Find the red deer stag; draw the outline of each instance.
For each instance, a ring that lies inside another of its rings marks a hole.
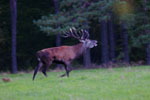
[[[33,81],[37,73],[40,69],[41,67],[42,69],[42,73],[46,76],[47,76],[46,71],[49,66],[54,62],[55,63],[63,64],[66,72],[65,74],[61,75],[62,77],[66,75],[69,77],[69,72],[72,71],[68,69],[68,67],[74,59],[78,57],[88,48],[94,48],[92,47],[97,46],[97,41],[95,40],[91,40],[89,39],[89,35],[88,31],[82,29],[78,31],[74,28],[69,28],[71,29],[64,34],[63,33],[63,37],[67,38],[68,37],[73,37],[79,40],[80,42],[81,43],[71,46],[62,46],[49,48],[43,49],[37,52],[37,56],[39,63],[37,67],[35,69],[33,76]]]

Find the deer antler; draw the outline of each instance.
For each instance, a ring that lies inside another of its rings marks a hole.
[[[63,36],[63,37],[67,38],[68,37],[73,37],[79,40],[84,40],[89,38],[89,32],[86,30],[82,29],[78,31],[77,31],[75,27],[71,28],[70,29],[70,30],[66,32],[62,32],[64,33]]]

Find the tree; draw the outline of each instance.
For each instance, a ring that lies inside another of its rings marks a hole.
[[[150,43],[149,41],[146,45],[146,52],[147,60],[146,58],[147,62],[147,65],[150,65]],[[146,6],[146,5],[145,5],[144,9],[144,10],[146,14],[147,17],[148,15],[148,10]],[[145,32],[148,34],[150,34],[150,29],[146,29]],[[144,0],[144,3],[146,4],[147,3],[147,0]],[[147,24],[146,20],[145,23],[146,24]]]
[[[80,29],[83,28],[89,30],[90,26],[90,22],[91,23],[94,21],[92,20],[97,21],[102,25],[101,30],[101,41],[105,42],[104,43],[104,45],[102,42],[102,48],[101,52],[102,56],[102,61],[103,63],[107,63],[109,60],[109,56],[108,33],[108,21],[109,23],[110,34],[113,38],[113,29],[111,25],[112,25],[110,21],[111,21],[111,13],[115,13],[114,12],[113,10],[116,3],[119,3],[120,5],[125,3],[125,1],[115,0],[103,0],[99,1],[83,0],[62,0],[60,3],[60,10],[58,14],[51,14],[48,16],[42,16],[42,18],[40,19],[35,21],[35,24],[39,26],[41,30],[49,34],[63,33],[71,27],[75,27]],[[114,45],[113,41],[110,35],[111,44],[111,56],[113,60],[115,55],[114,50]],[[91,58],[86,56],[91,54],[85,54],[84,58],[86,58],[90,59]],[[86,62],[90,62],[88,59]],[[60,26],[57,26],[58,25]]]
[[[59,12],[59,0],[53,0],[54,4],[55,12],[57,15]],[[60,34],[59,32],[56,36],[56,46],[60,46],[61,45],[61,41]]]
[[[122,40],[123,38],[122,42],[123,40],[122,45],[123,43],[122,47],[123,45],[123,61],[127,63],[129,63],[130,59],[129,61],[129,55],[128,42],[128,35],[126,27],[124,23],[122,23],[121,26],[122,32],[121,30],[122,34]]]
[[[110,46],[110,59],[113,63],[115,60],[115,42],[114,31],[114,27],[112,19],[112,15],[111,14],[111,18],[108,22],[109,38]]]
[[[108,42],[108,34],[107,23],[104,19],[102,22],[101,20],[101,46],[102,44],[101,51],[101,56],[102,54],[101,59],[103,64],[110,62],[109,61],[109,54],[108,47],[109,49]]]
[[[116,3],[114,9],[115,7],[115,11],[114,11],[117,16],[117,18],[119,21],[120,26],[120,30],[121,34],[120,34],[122,38],[122,45],[123,51],[122,49],[123,55],[123,61],[127,63],[131,62],[130,61],[129,50],[129,45],[128,41],[129,43],[128,36],[128,29],[130,26],[131,24],[132,26],[133,17],[132,8],[129,2],[131,1],[127,1],[125,0],[121,2],[118,2]]]
[[[129,26],[128,27],[130,34],[129,34],[132,40],[132,46],[135,47],[141,48],[143,45],[146,49],[145,48],[146,56],[147,64],[150,64],[150,51],[149,47],[150,39],[150,22],[149,24],[150,18],[150,14],[148,12],[150,9],[150,1],[142,0],[140,0],[136,2],[135,5],[136,7],[134,8],[136,12],[135,12],[133,16],[134,16],[133,19],[134,17],[134,21],[129,21],[128,24]]]
[[[82,1],[81,3],[77,2],[79,0],[73,1],[66,1],[68,0],[60,2],[60,6],[63,11],[60,11],[58,14],[58,6],[56,4],[57,3],[59,2],[56,0],[54,0],[55,4],[56,7],[54,8],[57,10],[57,14],[50,14],[49,16],[45,16],[41,19],[35,22],[39,27],[40,25],[41,30],[42,30],[48,33],[53,33],[55,34],[64,32],[64,31],[69,29],[71,27],[83,28],[89,30],[88,21],[87,22],[87,17],[84,17],[83,14],[85,9],[86,9],[85,7],[87,6],[87,2]],[[84,64],[85,66],[89,66],[91,63],[90,55],[90,51],[88,48],[87,52],[86,50],[83,57]],[[76,8],[76,9],[72,8],[73,7],[75,6],[79,6],[77,7]],[[78,4],[73,4],[76,3]],[[78,8],[78,11],[77,9]]]
[[[16,49],[16,28],[17,24],[16,26],[17,22],[17,4],[16,0],[10,0],[10,6],[11,20],[11,25],[12,39],[12,50],[11,54],[12,58],[12,73],[17,73],[17,64]]]
[[[54,4],[55,12],[55,14],[58,14],[59,12],[59,0],[53,0]],[[60,46],[61,44],[61,40],[60,33],[57,33],[56,38],[56,46]],[[59,64],[57,64],[57,68],[58,66],[61,70],[62,66]]]
[[[146,57],[147,62],[147,65],[150,65],[150,43],[147,43],[146,46],[146,53],[147,59]]]

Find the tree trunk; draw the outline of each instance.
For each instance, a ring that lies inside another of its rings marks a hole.
[[[60,46],[61,45],[61,41],[60,34],[59,32],[56,36],[56,46]]]
[[[129,63],[130,60],[129,57],[128,42],[128,35],[125,24],[121,24],[122,32],[123,46],[123,55],[124,53],[123,61],[127,63]]]
[[[90,48],[88,48],[83,54],[83,63],[84,67],[90,67],[91,65],[91,61]],[[85,25],[88,25],[87,21]],[[89,33],[89,29],[87,29],[88,31]]]
[[[59,12],[59,0],[53,0],[54,4],[55,12],[57,15]]]
[[[91,62],[90,49],[88,49],[84,52],[83,57],[83,63],[85,67],[90,67],[91,63]]]
[[[56,46],[60,46],[61,45],[61,41],[60,34],[59,32],[56,36]],[[60,64],[56,64],[57,68],[62,69],[63,69],[63,66]]]
[[[108,40],[107,36],[108,32],[107,28],[107,24],[105,20],[101,21],[101,46],[102,44],[101,51],[101,60],[103,64],[110,62],[109,61],[108,47]]]
[[[147,43],[146,46],[146,53],[147,59],[146,57],[147,63],[147,65],[150,65],[150,43]],[[150,30],[145,30],[145,33],[149,34],[150,32]],[[146,7],[144,7],[144,8],[145,13],[149,13],[146,11],[148,11]],[[144,23],[146,24],[147,22],[145,19]],[[145,3],[147,3],[147,0],[144,0]]]
[[[112,21],[112,20],[111,18],[108,22],[109,36],[109,38],[110,42],[109,40],[110,44],[110,58],[113,63],[115,60],[115,44],[114,33],[114,29]]]
[[[53,0],[54,4],[55,12],[57,15],[59,12],[59,0]],[[60,46],[61,44],[61,39],[60,34],[59,32],[56,36],[56,46]],[[57,64],[56,66],[60,69],[62,69],[62,68],[61,64]],[[58,26],[58,25],[57,24],[57,26]]]
[[[11,53],[12,61],[12,70],[11,68],[12,72],[13,73],[17,73],[17,66],[16,51],[16,30],[17,16],[17,7],[16,2],[17,4],[16,0],[10,0],[10,6],[11,20],[11,25],[12,39],[12,49]]]
[[[146,53],[147,59],[146,57],[147,63],[147,65],[150,65],[150,44],[149,42],[146,46]]]
[[[57,15],[59,12],[59,0],[53,0],[54,4],[55,12]],[[56,46],[60,46],[61,45],[61,41],[60,34],[59,32],[56,36]],[[58,24],[57,26],[59,26]]]
[[[55,12],[57,15],[59,12],[59,0],[53,0],[54,4]],[[60,46],[61,45],[61,41],[60,34],[59,32],[56,37],[56,46]],[[59,26],[58,24],[57,26]]]

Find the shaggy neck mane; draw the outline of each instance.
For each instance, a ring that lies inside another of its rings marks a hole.
[[[74,49],[73,49],[76,54],[76,57],[79,57],[85,50],[86,49],[83,45],[83,43],[80,43],[73,46]]]

